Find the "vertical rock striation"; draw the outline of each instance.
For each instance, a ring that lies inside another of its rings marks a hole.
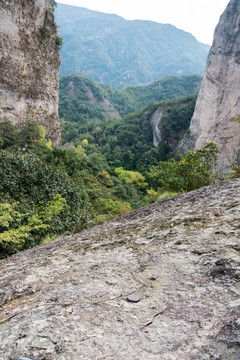
[[[159,149],[159,147],[162,141],[162,137],[161,132],[159,128],[159,124],[162,118],[163,114],[162,110],[159,107],[154,113],[151,118],[150,120],[150,124],[152,128],[153,132],[153,144],[156,149]]]
[[[208,142],[213,141],[218,145],[220,152],[219,163],[221,170],[226,171],[230,168],[231,164],[235,162],[239,154],[240,148],[240,122],[234,121],[240,114],[240,13],[240,0],[231,0],[221,17],[215,31],[213,44],[210,50],[204,77],[197,101],[195,111],[190,126],[190,137],[185,142],[188,148],[201,148]]]
[[[60,63],[56,43],[56,27],[54,21],[52,5],[52,0],[5,0],[0,2],[0,111],[0,121],[8,119],[17,126],[31,119],[36,121],[44,126],[47,132],[47,136],[51,139],[54,145],[59,145],[61,137],[58,113],[58,75]]]

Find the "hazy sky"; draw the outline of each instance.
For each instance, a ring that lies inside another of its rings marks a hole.
[[[228,4],[229,0],[146,0],[148,1],[140,0],[58,0],[62,3],[84,7],[93,10],[120,15],[126,19],[137,19],[150,20],[162,23],[169,23],[179,28],[191,33],[200,41],[211,45],[213,36],[214,29],[218,22],[220,16]]]

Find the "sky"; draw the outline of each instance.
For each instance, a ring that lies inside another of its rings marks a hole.
[[[64,0],[59,0],[58,2],[70,5],[74,5],[106,13],[116,14],[128,20],[140,19],[143,20],[150,20],[162,23],[168,23],[188,32],[189,32],[196,37],[198,41],[211,45],[216,24],[217,25],[220,16],[228,4],[229,0],[146,0]]]

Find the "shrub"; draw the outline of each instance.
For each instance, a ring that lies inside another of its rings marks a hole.
[[[172,159],[168,161],[162,162],[157,166],[151,167],[149,175],[149,182],[154,189],[158,189],[160,187],[162,191],[187,192],[215,182],[215,177],[213,169],[216,165],[217,161],[218,147],[212,142],[206,145],[201,149],[197,149],[194,151],[190,151],[187,156],[179,161]]]

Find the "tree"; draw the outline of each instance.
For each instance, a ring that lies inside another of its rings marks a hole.
[[[187,156],[179,161],[172,159],[168,161],[162,162],[157,166],[152,166],[148,177],[151,185],[156,191],[159,187],[164,191],[187,192],[201,187],[213,183],[215,179],[213,170],[217,163],[217,155],[219,151],[216,145],[212,142],[210,142],[201,149],[197,149],[189,152]]]
[[[123,167],[119,167],[115,169],[115,173],[119,179],[123,179],[126,183],[134,186],[138,186],[139,188],[144,189],[147,187],[147,183],[145,181],[145,177],[141,174],[139,172],[133,171],[124,170]]]

